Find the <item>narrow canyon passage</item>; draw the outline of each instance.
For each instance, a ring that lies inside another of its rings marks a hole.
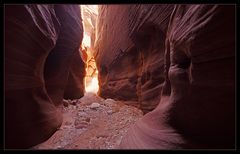
[[[97,6],[91,5],[81,5],[81,11],[83,20],[84,34],[80,52],[83,60],[86,64],[85,67],[86,73],[84,78],[85,92],[83,97],[79,99],[71,99],[63,100],[63,107],[62,111],[63,117],[63,121],[61,126],[56,133],[43,143],[42,143],[31,148],[32,149],[98,149],[118,149],[122,138],[126,133],[130,125],[134,124],[137,120],[143,116],[143,114],[141,110],[135,107],[126,105],[127,101],[117,101],[109,98],[105,99],[98,96],[99,85],[98,84],[98,71],[96,67],[96,62],[94,56],[94,50],[91,35],[94,31],[95,27],[93,24],[97,17]]]
[[[4,114],[5,118],[4,129],[5,140],[4,147],[8,149],[28,149],[32,150],[51,149],[152,149],[170,150],[181,149],[234,149],[236,136],[235,121],[236,106],[235,99],[235,15],[236,5],[178,4],[135,4],[115,5],[37,4],[25,5],[4,5]]]

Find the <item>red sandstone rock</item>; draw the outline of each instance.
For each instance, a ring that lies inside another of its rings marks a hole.
[[[110,5],[100,7],[98,31],[96,51],[95,55],[100,76],[100,96],[129,100],[140,103],[143,110],[148,111],[152,109],[158,104],[157,108],[147,114],[128,130],[121,143],[121,148],[140,149],[214,148],[234,148],[235,140],[235,46],[235,7],[231,5],[175,5],[173,10],[173,5]],[[5,95],[5,142],[6,148],[27,148],[46,140],[59,128],[62,122],[62,116],[55,105],[60,105],[63,99],[64,85],[68,82],[66,73],[72,66],[69,59],[77,50],[81,36],[77,36],[74,32],[81,32],[79,23],[80,19],[73,6],[61,5],[55,6],[59,9],[54,10],[53,5],[6,5],[5,10],[5,85],[4,89]],[[121,130],[131,119],[124,120],[124,114],[135,115],[133,110],[129,110],[126,106],[122,109],[120,103],[109,99],[104,101],[99,98],[87,95],[82,101],[85,108],[76,109],[76,105],[66,108],[78,112],[77,116],[81,117],[88,116],[85,112],[92,115],[91,120],[80,118],[75,123],[75,128],[87,128],[89,123],[93,123],[95,128],[90,130],[80,138],[75,138],[74,142],[78,143],[80,147],[96,148],[96,144],[106,148],[109,144],[104,135],[106,126],[110,126],[108,132]],[[45,68],[45,77],[50,98],[46,92],[43,74],[45,61],[48,54],[51,62],[60,64],[62,69],[48,63]],[[102,105],[96,110],[91,110],[88,106],[97,101]],[[72,29],[68,24],[74,22],[78,29]],[[77,148],[75,144],[64,146],[67,148]],[[92,134],[97,134],[101,131],[98,139],[93,138]],[[71,52],[64,60],[65,51]],[[81,81],[81,76],[74,71],[78,77],[77,81]],[[73,63],[81,62],[77,56]],[[63,128],[67,130],[71,127],[71,123]],[[89,138],[94,142],[88,147]],[[64,23],[60,26],[64,19],[72,21]],[[59,50],[61,45],[70,45]],[[108,121],[106,120],[110,114],[112,119]],[[57,51],[64,51],[63,53],[56,54]],[[118,146],[121,139],[116,140]],[[100,117],[98,113],[102,114],[104,118]],[[113,126],[110,122],[117,122]],[[68,133],[65,137],[72,137]],[[76,18],[69,20],[70,16]],[[116,135],[109,136],[114,139]],[[73,70],[79,70],[76,66]],[[67,40],[65,36],[72,39]],[[54,52],[51,56],[52,48]],[[52,75],[50,70],[54,70]]]
[[[62,116],[59,110],[55,106],[49,97],[45,88],[43,74],[45,60],[55,45],[60,31],[60,24],[54,10],[54,5],[5,5],[5,22],[4,20],[5,28],[4,32],[5,40],[5,71],[4,75],[5,81],[4,93],[5,95],[5,148],[27,148],[42,142],[47,139],[61,126],[62,120]]]
[[[6,5],[5,10],[5,60],[5,99],[5,111],[6,119],[5,134],[6,138],[5,145],[6,148],[27,148],[42,142],[47,139],[61,126],[62,120],[62,115],[57,107],[61,107],[64,93],[64,89],[67,83],[68,75],[73,55],[78,61],[82,60],[80,56],[77,57],[73,54],[77,53],[83,37],[83,30],[79,5]],[[85,67],[81,65],[76,68],[71,66],[71,71],[78,75]],[[83,86],[79,86],[78,96],[83,96]],[[81,83],[83,82],[83,74],[76,79]]]
[[[229,148],[234,148],[235,142],[235,70],[235,5],[175,5],[169,24],[166,42],[165,59],[165,86],[161,97],[161,101],[155,110],[147,114],[131,128],[123,139],[121,146],[123,148],[164,149],[187,148],[193,148],[197,149],[206,148],[218,148],[222,149]]]
[[[99,92],[100,96],[107,98],[112,98],[122,100],[128,100],[138,101],[141,105],[141,109],[147,112],[155,108],[160,99],[160,95],[164,78],[163,69],[164,63],[163,61],[165,36],[169,19],[174,5],[101,5],[99,8],[99,14],[97,24],[97,30],[96,45],[95,49],[96,51],[95,55],[99,72],[99,80],[100,88]]]
[[[55,9],[58,19],[61,24],[60,30],[60,34],[58,39],[56,45],[50,53],[46,61],[44,73],[46,88],[50,97],[56,105],[61,105],[62,99],[65,98],[72,98],[78,97],[78,98],[82,97],[84,92],[83,79],[85,70],[84,68],[84,64],[82,60],[79,52],[79,48],[83,38],[83,28],[80,8],[79,5],[54,5]],[[63,96],[65,91],[65,97]]]
[[[85,87],[84,82],[84,78],[86,73],[85,69],[86,65],[83,61],[79,52],[78,50],[74,55],[71,63],[70,70],[68,78],[68,82],[65,88],[64,93],[64,98],[69,99],[76,99],[81,98],[84,94],[85,90],[84,89]]]

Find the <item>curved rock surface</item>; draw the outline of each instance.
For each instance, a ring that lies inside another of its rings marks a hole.
[[[85,73],[85,65],[81,57],[87,60],[86,54],[79,49],[83,35],[83,30],[79,5],[5,5],[4,40],[5,44],[4,75],[5,83],[4,87],[5,105],[5,149],[28,148],[50,139],[46,143],[47,148],[52,145],[56,148],[102,148],[117,148],[120,143],[120,148],[127,149],[180,149],[185,148],[192,149],[222,149],[235,148],[235,35],[235,5],[156,5],[148,4],[146,5],[100,5],[98,12],[94,58],[95,56],[99,75],[99,95],[105,98],[112,98],[124,101],[114,101],[110,99],[102,99],[98,97],[84,97],[80,100],[68,102],[62,98],[79,99],[84,93],[83,77]],[[132,116],[136,108],[124,106],[121,102],[141,108],[146,114],[135,123],[142,114],[136,109],[137,117]],[[75,114],[75,119],[64,119],[61,110],[64,104],[66,111],[71,111],[70,117]],[[63,120],[67,120],[62,127],[69,127],[64,131],[53,135],[61,126]],[[57,142],[63,147],[59,147],[54,142],[62,136],[67,140]],[[83,128],[92,128],[79,138]],[[132,118],[130,122],[126,117]],[[127,127],[122,129],[122,125]]]
[[[62,103],[64,93],[64,89],[67,83],[71,62],[78,66],[71,65],[71,74],[74,77],[79,74],[78,78],[72,78],[82,84],[83,80],[83,74],[84,66],[78,64],[83,62],[80,56],[73,55],[77,53],[83,37],[83,32],[80,9],[79,5],[5,5],[5,29],[4,33],[5,39],[5,71],[4,75],[5,81],[4,89],[5,97],[5,148],[27,148],[47,140],[62,124],[62,114],[60,110]],[[83,94],[83,86],[79,85],[78,93],[79,99]],[[75,56],[73,61],[73,56]]]
[[[163,69],[164,64],[163,60],[164,50],[164,45],[168,23],[173,7],[172,5],[101,5],[99,8],[99,14],[97,22],[96,43],[95,50],[95,56],[99,73],[99,82],[100,84],[99,95],[105,98],[112,98],[122,100],[127,100],[138,101],[143,111],[147,112],[155,108],[160,99],[160,95],[164,78]]]
[[[83,38],[83,28],[81,15],[81,11],[79,5],[55,5],[56,14],[61,24],[59,37],[54,48],[50,53],[46,61],[44,74],[45,76],[46,88],[50,97],[56,105],[61,105],[64,95],[65,87],[67,86],[66,92],[65,97],[69,98],[78,96],[79,98],[83,96],[83,90],[84,64],[79,54],[79,48]],[[67,91],[73,91],[76,90],[72,95]],[[72,84],[78,82],[80,87],[75,87],[79,85]],[[76,72],[80,76],[76,77]],[[69,75],[69,84],[67,85],[68,79]],[[71,66],[71,71],[69,70]]]
[[[76,99],[80,98],[84,96],[85,89],[84,78],[86,74],[86,73],[85,69],[86,65],[83,60],[80,52],[83,52],[79,49],[78,51],[74,53],[72,60],[70,64],[70,68],[67,85],[66,86],[64,90],[64,98],[67,99]]]
[[[165,56],[165,81],[160,102],[156,109],[146,115],[131,128],[123,139],[121,144],[121,148],[154,149],[193,148],[197,149],[206,148],[212,148],[223,149],[235,147],[235,5],[175,5],[170,21],[167,34]]]
[[[4,75],[5,81],[5,141],[5,148],[26,148],[41,142],[45,140],[49,137],[61,126],[62,116],[49,97],[45,88],[43,75],[44,65],[46,58],[55,45],[59,34],[60,24],[56,16],[53,5],[6,5],[5,8],[5,71]]]

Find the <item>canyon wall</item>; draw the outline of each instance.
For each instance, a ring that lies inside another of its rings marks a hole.
[[[99,6],[96,32],[95,53],[94,52],[99,72],[99,85],[100,83],[99,96],[106,98],[112,98],[120,100],[130,100],[138,103],[140,107],[144,112],[148,112],[155,108],[159,101],[164,79],[164,72],[163,74],[164,66],[164,53],[166,32],[169,20],[174,5],[104,5]]]
[[[48,56],[45,64],[45,68],[44,72],[45,78],[46,88],[50,97],[56,105],[62,105],[62,100],[64,96],[65,87],[66,87],[65,98],[79,98],[83,96],[83,92],[84,87],[83,80],[80,79],[84,77],[84,64],[80,56],[79,50],[83,37],[83,28],[80,8],[79,5],[55,5],[55,11],[58,18],[61,24],[59,37],[57,41],[55,46]],[[74,84],[78,82],[80,84]],[[68,79],[69,83],[67,84]]]
[[[86,73],[85,69],[86,65],[81,55],[82,51],[80,48],[79,50],[75,52],[70,63],[70,68],[69,72],[68,81],[64,91],[64,98],[67,99],[78,99],[84,96],[85,88],[84,78],[86,74]]]
[[[94,55],[99,73],[99,95],[103,97],[136,102],[146,114],[131,127],[122,141],[120,148],[129,149],[166,149],[193,148],[197,149],[206,148],[234,148],[235,142],[235,5],[154,5],[148,4],[146,5],[103,5],[99,7],[96,31],[95,51]],[[4,58],[5,136],[5,148],[28,148],[46,140],[61,126],[62,120],[61,107],[63,98],[80,98],[84,92],[83,78],[85,74],[85,64],[82,60],[79,48],[83,35],[82,20],[80,14],[80,9],[78,5],[5,5],[4,38],[5,45]]]
[[[82,23],[79,5],[5,5],[4,40],[5,44],[4,59],[4,71],[5,121],[5,148],[27,148],[42,142],[49,138],[61,125],[62,119],[61,106],[65,87],[67,83],[70,65],[72,65],[70,72],[76,71],[78,67],[78,71],[84,70],[84,65],[73,66],[75,61],[77,65],[82,62],[80,57],[73,57],[79,60],[71,60],[75,53],[79,53],[78,51],[83,35]],[[79,97],[83,95],[83,86],[81,89]],[[76,80],[83,80],[83,75]]]
[[[146,115],[131,128],[123,139],[121,145],[122,148],[164,149],[188,148],[201,149],[201,148],[220,149],[235,148],[235,5],[175,5],[174,9],[171,15],[166,38],[165,51],[165,70],[165,80],[160,102],[156,109]]]

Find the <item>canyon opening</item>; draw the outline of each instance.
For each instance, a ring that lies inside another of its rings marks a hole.
[[[81,52],[86,52],[81,54],[86,55],[86,57],[82,58],[85,60],[86,66],[85,86],[85,90],[86,92],[90,92],[97,93],[99,88],[98,81],[98,72],[94,56],[94,47],[95,35],[96,23],[98,12],[98,6],[96,5],[80,5],[81,9],[81,16],[82,14],[84,32],[82,44],[82,48]]]
[[[4,149],[27,149],[31,150],[52,149],[64,150],[69,149],[159,149],[164,150],[187,149],[235,149],[236,121],[235,84],[235,37],[236,33],[235,20],[236,5],[192,4],[133,4],[103,5],[40,4],[10,5],[4,4],[4,11]]]

